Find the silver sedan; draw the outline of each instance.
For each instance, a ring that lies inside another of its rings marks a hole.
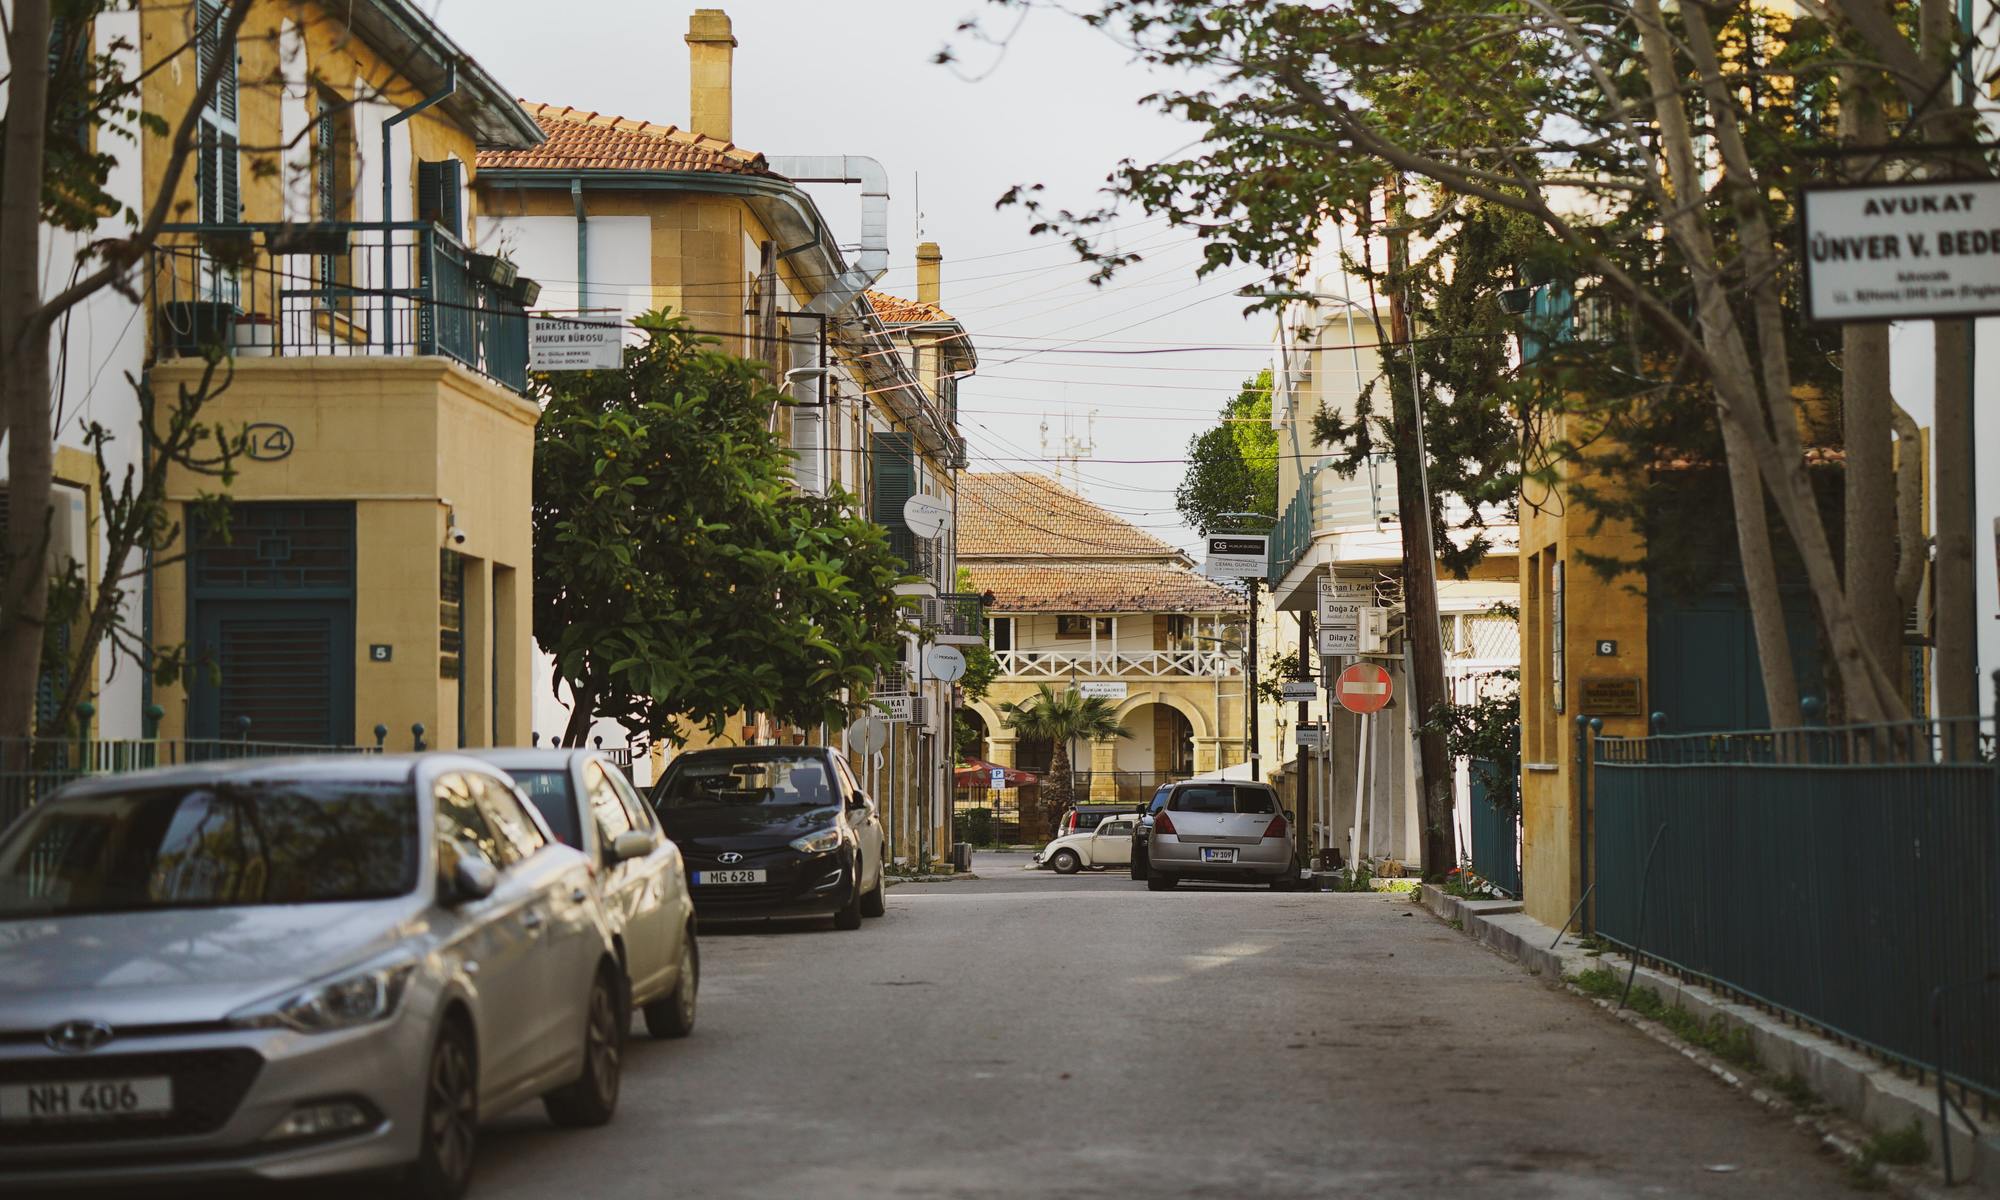
[[[1295,874],[1292,830],[1275,791],[1269,784],[1220,781],[1189,781],[1174,785],[1153,817],[1147,843],[1147,879],[1149,890],[1169,890],[1183,878],[1270,884],[1274,888],[1286,887]]]
[[[61,1186],[255,1179],[269,1184],[335,1172],[392,1169],[406,1195],[451,1198],[468,1186],[480,1121],[538,1096],[558,1125],[602,1125],[616,1110],[622,1056],[621,985],[609,928],[583,855],[557,843],[524,798],[492,767],[460,756],[281,759],[103,777],[75,785],[32,809],[0,836],[0,1195],[32,1195]]]
[[[654,1037],[684,1037],[692,1031],[698,1011],[699,955],[687,871],[680,852],[662,832],[655,814],[606,755],[597,750],[512,748],[468,752],[504,770],[533,802],[558,840],[583,852],[591,862],[621,960],[627,971],[631,1002],[643,1012],[648,1030]]]

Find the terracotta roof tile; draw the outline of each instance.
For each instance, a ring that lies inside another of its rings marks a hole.
[[[669,126],[572,108],[522,102],[547,135],[545,143],[527,150],[480,151],[477,161],[479,169],[683,171],[774,176],[764,156],[722,140]]]
[[[992,473],[964,474],[958,484],[958,550],[960,558],[1017,559],[1147,559],[1176,564],[1185,562],[1180,550],[1123,520],[1039,473]]]
[[[939,306],[920,301],[912,300],[871,290],[865,293],[869,303],[879,318],[886,324],[918,324],[955,321],[953,317]]]
[[[1243,597],[1187,568],[1164,563],[1107,565],[1076,563],[1054,566],[1027,566],[1009,563],[965,562],[972,592],[992,591],[995,598],[991,611],[1002,613],[1116,613],[1223,612],[1243,609]]]

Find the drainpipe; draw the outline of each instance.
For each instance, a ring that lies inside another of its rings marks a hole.
[[[456,62],[447,62],[445,80],[441,89],[411,106],[393,114],[383,122],[381,135],[382,157],[382,221],[384,228],[383,262],[382,345],[384,353],[392,353],[391,336],[394,283],[393,278],[394,250],[392,233],[394,184],[392,135],[394,127],[448,98],[457,91],[458,81]]]
[[[587,218],[582,178],[571,178],[570,189],[577,230],[576,240],[577,268],[577,304],[580,316],[589,308],[588,241]]]

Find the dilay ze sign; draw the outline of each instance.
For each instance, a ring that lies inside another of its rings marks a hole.
[[[2000,179],[1953,182],[1939,181],[1806,189],[1802,195],[1803,253],[1807,315],[1812,320],[1832,323],[1963,317],[2000,312]]]

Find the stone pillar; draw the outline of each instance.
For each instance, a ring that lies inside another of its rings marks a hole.
[[[1210,737],[1195,737],[1194,742],[1194,773],[1198,775],[1207,773],[1217,769],[1219,765],[1218,752],[1222,739]]]
[[[1017,738],[1010,736],[996,736],[986,738],[987,760],[997,766],[1012,767],[1016,765]]]
[[[1090,748],[1091,782],[1087,799],[1094,803],[1116,803],[1119,797],[1115,775],[1117,743],[1114,738],[1093,741]]]

